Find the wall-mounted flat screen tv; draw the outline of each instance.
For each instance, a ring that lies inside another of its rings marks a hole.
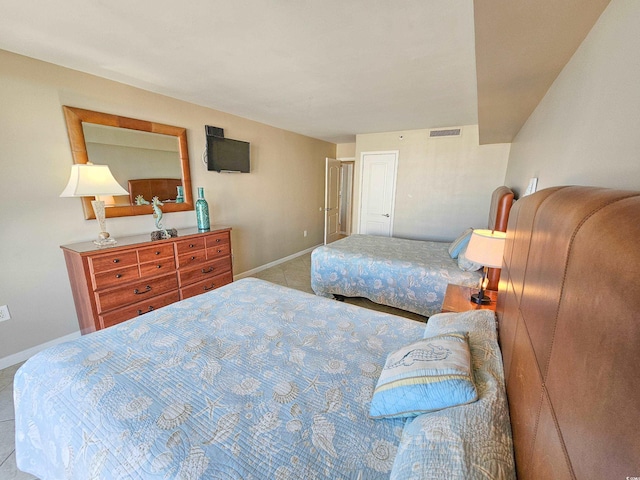
[[[207,166],[209,171],[236,173],[250,173],[250,143],[228,138],[207,135]]]

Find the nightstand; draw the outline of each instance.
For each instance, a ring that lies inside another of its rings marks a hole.
[[[497,296],[498,291],[485,290],[485,295],[491,298],[491,304],[479,305],[470,301],[471,294],[478,292],[478,288],[449,284],[447,288],[441,311],[442,312],[462,312],[470,310],[474,310],[487,309],[495,312]]]

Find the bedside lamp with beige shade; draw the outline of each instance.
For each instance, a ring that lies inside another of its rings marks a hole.
[[[469,260],[483,266],[483,275],[478,293],[471,295],[470,300],[477,304],[489,304],[492,300],[484,294],[488,281],[487,274],[488,268],[502,268],[503,253],[506,235],[504,232],[478,229],[473,231],[464,256]]]
[[[100,228],[98,239],[94,240],[95,244],[102,247],[115,245],[118,242],[106,231],[105,220],[105,203],[103,198],[115,195],[128,195],[128,192],[116,181],[107,165],[96,165],[88,163],[86,164],[76,164],[72,165],[71,173],[68,183],[60,197],[86,197],[95,196],[96,198],[91,203]]]

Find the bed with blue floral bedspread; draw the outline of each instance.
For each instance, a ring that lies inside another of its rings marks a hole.
[[[48,349],[32,357],[17,372],[14,383],[16,417],[16,456],[18,468],[44,479],[281,479],[484,478],[513,478],[510,432],[493,316],[468,325],[488,325],[485,332],[469,336],[480,400],[471,405],[446,409],[458,415],[435,412],[433,433],[421,425],[428,413],[411,420],[369,418],[369,406],[375,385],[388,352],[423,337],[425,324],[345,304],[249,278],[171,305],[118,325]],[[474,407],[471,417],[463,412]]]
[[[374,302],[427,316],[438,313],[441,309],[448,283],[466,286],[477,286],[481,277],[481,271],[463,271],[458,265],[458,260],[452,259],[448,251],[449,243],[428,241],[422,241],[367,235],[352,235],[343,239],[317,248],[312,252],[311,273],[311,285],[314,292],[318,295],[326,297],[341,295],[348,297],[364,297]]]

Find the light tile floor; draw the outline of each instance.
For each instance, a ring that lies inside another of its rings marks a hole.
[[[28,480],[37,479],[33,476],[22,472],[17,469],[15,461],[13,387],[13,376],[21,364],[18,364],[0,371],[0,480]],[[257,273],[252,276],[274,283],[313,294],[310,281],[311,254],[309,253]],[[345,302],[367,308],[394,314],[419,321],[426,322],[427,318],[416,314],[377,304],[363,298],[345,298]]]
[[[18,364],[7,368],[0,371],[0,479],[5,480],[27,480],[36,479],[36,477],[18,470],[16,466],[15,455],[14,430],[15,424],[14,417],[13,394],[13,378],[15,373],[22,364]]]
[[[299,257],[254,274],[253,276],[267,281],[310,293],[314,293],[311,287],[310,279],[311,257],[311,252]],[[397,315],[423,322],[427,322],[427,317],[390,307],[377,304],[365,298],[350,298],[346,297],[344,302],[367,308]]]

